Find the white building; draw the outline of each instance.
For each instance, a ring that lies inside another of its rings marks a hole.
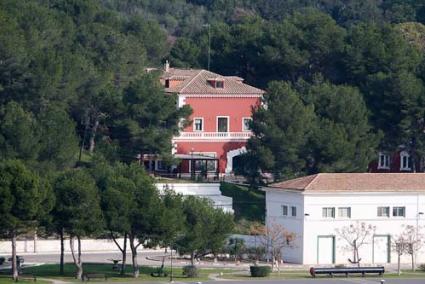
[[[397,263],[397,255],[391,250],[391,241],[402,232],[406,225],[411,225],[420,228],[419,233],[425,233],[425,173],[330,173],[309,176],[273,184],[265,188],[266,196],[266,219],[267,225],[275,222],[284,226],[287,230],[296,234],[296,238],[293,247],[283,249],[283,261],[306,264],[349,264],[348,259],[353,259],[353,252],[347,248],[347,243],[335,230],[359,222],[376,227],[375,231],[367,238],[365,245],[359,249],[362,264],[374,264]],[[425,263],[425,242],[423,247],[417,254],[417,263]],[[407,255],[402,257],[402,262],[409,263],[411,257]]]
[[[214,207],[218,208],[222,208],[225,212],[234,213],[233,208],[232,210],[233,200],[231,197],[223,196],[220,190],[220,183],[156,183],[156,186],[160,192],[160,193],[167,189],[171,189],[178,194],[187,195],[192,195],[211,200]]]

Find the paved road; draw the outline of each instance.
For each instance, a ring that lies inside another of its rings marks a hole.
[[[308,284],[312,283],[317,284],[347,284],[351,283],[360,284],[372,284],[381,283],[379,279],[347,279],[311,279],[309,280],[305,279],[295,280],[274,280],[266,281],[262,280],[244,281],[221,281],[205,282],[203,283],[218,284],[216,283],[225,284],[241,284],[245,283],[268,284],[276,284],[280,283],[287,284]],[[423,279],[386,279],[384,284],[424,284],[425,280]]]
[[[92,253],[83,253],[82,258],[84,263],[111,263],[110,259],[122,259],[122,255],[118,252],[96,253]],[[138,254],[138,261],[139,265],[155,266],[160,265],[161,258],[164,254],[164,251],[160,250],[151,250],[149,251],[140,251]],[[58,264],[60,258],[59,254],[24,254],[25,263],[39,263]],[[240,268],[243,270],[249,269],[249,263],[245,263],[237,265],[233,262],[221,262],[217,263],[209,262],[201,262],[196,265],[200,267],[223,268]],[[173,260],[173,265],[179,266],[189,265],[189,260],[180,260]],[[65,262],[73,262],[71,254],[65,254]],[[127,263],[131,264],[131,254],[127,254]],[[167,265],[170,261],[167,257],[166,261]]]
[[[244,283],[253,284],[377,284],[382,283],[377,279],[314,279],[306,280],[301,279],[299,280],[258,280],[236,281],[216,281],[200,282],[203,284],[246,284]],[[390,279],[385,281],[385,284],[424,284],[425,282],[423,279]],[[133,284],[136,282],[132,282],[124,283],[114,282],[114,284]],[[200,283],[198,282],[174,282],[175,284],[186,283]],[[169,282],[149,282],[151,284],[166,283],[171,283]],[[148,282],[140,282],[146,284],[149,283]]]

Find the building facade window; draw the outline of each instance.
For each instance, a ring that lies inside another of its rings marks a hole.
[[[411,170],[411,158],[408,152],[404,151],[403,150],[400,154],[400,170]]]
[[[246,132],[247,131],[251,131],[250,122],[251,124],[252,118],[246,117],[245,116],[242,120],[242,131]]]
[[[393,217],[405,217],[405,207],[393,207]]]
[[[390,156],[388,154],[380,152],[379,154],[378,169],[390,169]]]
[[[296,217],[297,215],[297,210],[296,206],[291,206],[291,215],[292,217]]]
[[[282,205],[282,215],[284,216],[288,216],[288,206],[286,205]]]
[[[229,130],[229,117],[217,117],[217,132],[228,132]]]
[[[380,217],[390,217],[390,207],[377,207],[377,216]]]
[[[218,88],[224,88],[224,81],[220,80],[217,80],[215,83],[215,87]]]
[[[204,130],[203,120],[204,119],[200,117],[196,117],[195,119],[194,117],[194,122],[193,126],[194,128],[193,130],[197,132],[200,132]]]
[[[345,218],[351,218],[351,207],[339,207],[338,210],[338,217]]]
[[[333,207],[325,207],[323,208],[322,209],[322,217],[325,218],[335,218],[335,208]]]

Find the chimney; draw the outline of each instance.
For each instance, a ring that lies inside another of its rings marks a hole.
[[[170,61],[166,60],[164,66],[164,68],[165,72],[169,72],[170,66],[169,62]]]

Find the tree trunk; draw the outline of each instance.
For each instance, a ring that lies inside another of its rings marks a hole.
[[[129,236],[131,252],[132,252],[132,258],[133,276],[134,278],[138,278],[140,273],[139,270],[139,268],[137,260],[137,247],[134,243],[135,239],[133,235],[131,233]]]
[[[94,124],[91,130],[91,133],[89,141],[89,149],[90,153],[94,153],[93,152],[95,148],[95,140],[97,131],[99,124],[99,120],[97,116],[94,123]]]
[[[120,274],[123,275],[125,274],[126,260],[127,241],[127,235],[125,232],[124,237],[124,241],[122,253],[122,262]]]
[[[16,234],[14,231],[12,234],[12,277],[14,281],[18,281],[19,274],[18,273],[16,249]]]
[[[88,111],[86,111],[85,116],[85,123],[84,134],[81,143],[80,148],[78,161],[81,162],[82,156],[82,152],[84,151],[85,143],[86,138],[88,129],[89,127],[90,120],[89,118]]]
[[[64,275],[64,231],[65,230],[61,229],[60,236],[60,275]]]
[[[112,232],[111,231],[111,235],[110,233],[112,239],[121,252],[122,254],[122,262],[121,266],[120,275],[124,275],[125,273],[126,260],[127,244],[127,233],[124,233],[124,240],[123,247],[120,246]]]
[[[71,236],[70,239],[70,247],[74,263],[77,269],[76,274],[76,279],[81,280],[83,280],[83,268],[81,260],[81,242],[80,237],[77,237],[78,244],[77,252],[77,256],[75,252],[74,241],[75,236]]]
[[[359,268],[360,266],[360,261],[359,254],[359,250],[360,249],[356,248],[356,255],[357,259],[356,259],[358,266]]]
[[[194,259],[195,261],[195,254],[193,251],[191,254],[191,265],[194,266],[195,264]]]

